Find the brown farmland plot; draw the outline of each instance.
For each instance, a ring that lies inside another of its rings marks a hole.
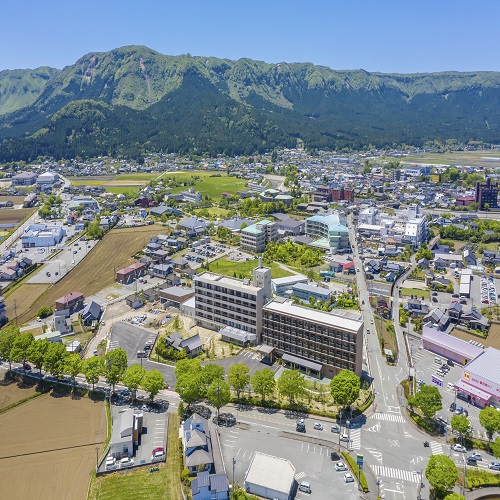
[[[115,229],[111,230],[89,253],[77,266],[60,281],[50,288],[26,308],[21,310],[18,302],[18,322],[21,324],[34,318],[42,306],[54,307],[55,300],[73,291],[81,292],[86,296],[93,294],[114,283],[115,277],[114,272],[134,262],[132,256],[144,248],[149,241],[150,237],[166,230],[157,226],[142,226],[133,228]],[[24,284],[16,291],[20,295],[31,291]]]
[[[102,451],[107,429],[104,403],[92,401],[86,397],[75,399],[68,397],[56,397],[47,394],[9,411],[0,416],[0,437],[2,444],[0,451],[1,476],[0,487],[0,498],[65,499],[85,499],[92,470],[96,463],[96,446]]]

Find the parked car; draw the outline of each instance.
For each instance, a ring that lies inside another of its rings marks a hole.
[[[456,409],[456,403],[451,403],[449,409],[450,411],[454,412]]]
[[[464,412],[464,408],[461,406],[460,406],[456,408],[455,413],[456,415],[460,415]]]
[[[344,475],[344,481],[347,483],[354,482],[354,478],[351,473],[347,473],[345,474]]]
[[[333,461],[337,461],[341,458],[340,457],[338,453],[333,451],[332,453],[331,451],[331,460]]]
[[[340,441],[343,441],[348,442],[349,440],[349,436],[346,434],[342,434],[340,437]]]
[[[120,466],[121,468],[132,467],[134,464],[134,460],[129,457],[125,457],[120,460]]]
[[[344,462],[343,462],[340,461],[335,464],[335,470],[338,471],[347,471],[347,468]]]
[[[152,461],[156,461],[160,460],[165,457],[165,453],[163,449],[162,449],[155,451],[152,455],[151,459]]]

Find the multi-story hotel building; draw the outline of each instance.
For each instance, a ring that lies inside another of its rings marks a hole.
[[[233,332],[238,330],[255,335],[255,341],[260,339],[262,328],[262,309],[264,305],[271,297],[271,268],[263,267],[259,258],[259,266],[253,270],[253,281],[228,277],[209,272],[204,272],[195,277],[195,321],[201,326],[218,331],[226,327],[231,327]]]
[[[325,312],[297,305],[282,297],[278,297],[266,304],[263,309],[262,343],[267,346],[273,348],[273,356],[281,357],[287,366],[298,368],[308,371],[312,374],[333,377],[342,369],[347,369],[361,376],[362,366],[363,321],[352,313],[338,314]]]

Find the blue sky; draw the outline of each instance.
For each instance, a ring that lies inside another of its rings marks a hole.
[[[301,0],[202,1],[114,0],[25,0],[6,2],[2,6],[2,28],[0,32],[0,69],[32,68],[44,65],[61,68],[74,62],[88,52],[105,51],[125,45],[145,45],[164,54],[173,55],[186,54],[234,59],[244,57],[271,62],[309,62],[337,69],[364,69],[368,71],[409,73],[414,72],[500,70],[500,0],[377,0]]]

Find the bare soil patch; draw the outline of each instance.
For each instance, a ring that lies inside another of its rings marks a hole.
[[[6,209],[0,209],[0,224],[18,224],[22,221],[35,210],[32,208],[27,208],[15,209],[10,208]],[[0,201],[2,201],[2,198],[0,198]]]
[[[10,381],[2,380],[0,383],[0,408],[3,408],[24,398],[33,395],[36,391],[36,384],[28,385],[20,383],[16,381]]]
[[[86,499],[90,475],[96,462],[96,445],[102,450],[106,434],[106,420],[104,403],[92,401],[86,397],[79,399],[49,395],[44,395],[12,410],[0,416],[0,437],[2,444],[0,455],[2,478],[0,482],[0,498],[73,499]]]
[[[493,347],[496,349],[500,349],[500,324],[495,323],[491,325],[487,338],[483,338],[479,336],[473,335],[461,330],[455,328],[451,333],[455,337],[468,341],[473,340],[479,342],[487,347]]]

